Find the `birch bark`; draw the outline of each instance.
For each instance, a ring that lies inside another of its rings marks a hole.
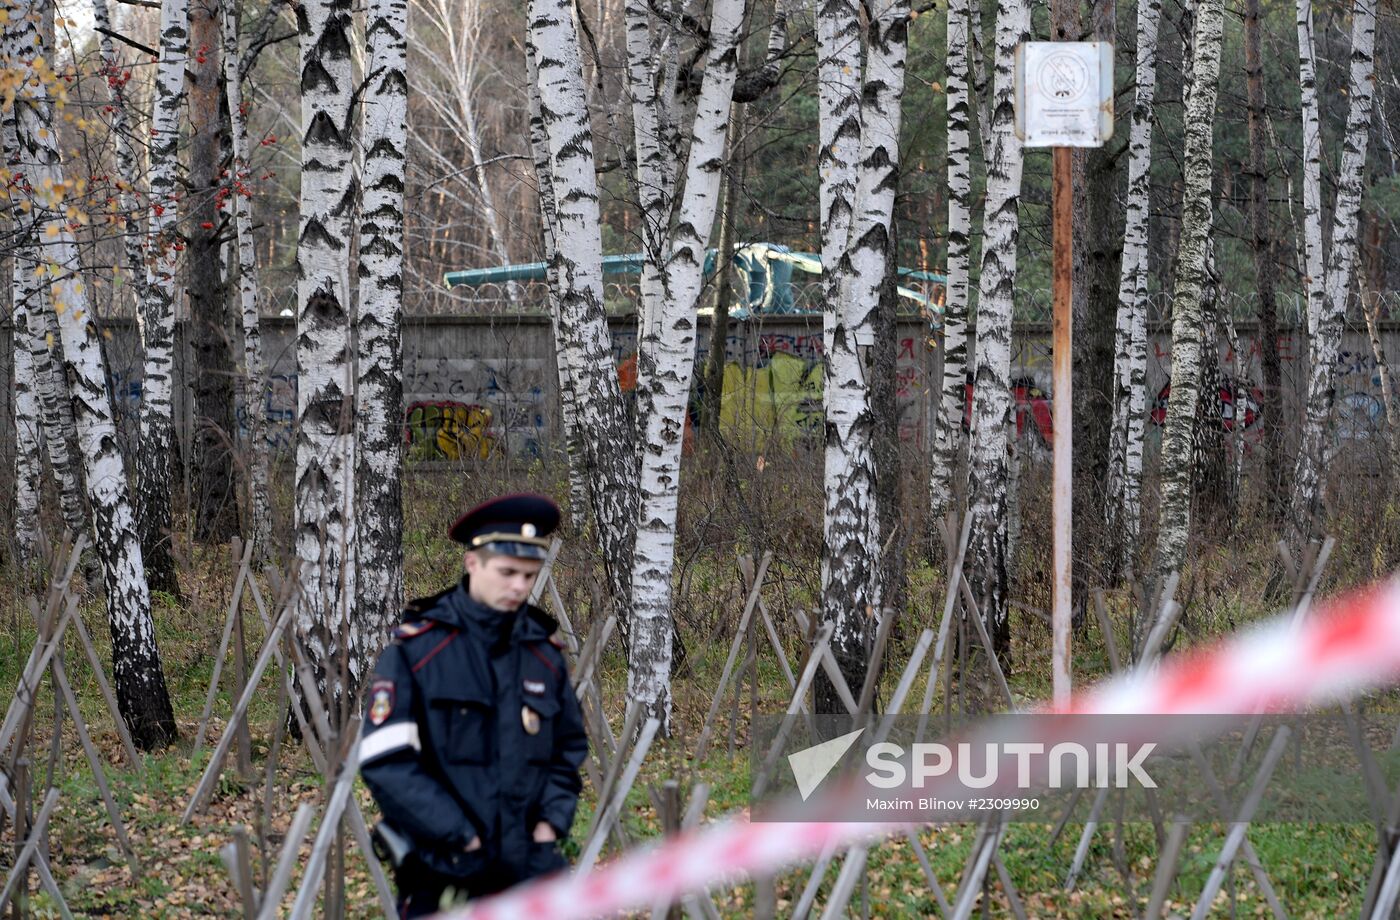
[[[1309,382],[1306,409],[1290,507],[1291,541],[1298,551],[1306,540],[1319,535],[1326,524],[1321,478],[1330,435],[1329,428],[1335,401],[1335,369],[1343,332],[1347,304],[1352,292],[1358,246],[1358,230],[1374,91],[1376,9],[1374,0],[1356,0],[1353,8],[1352,45],[1348,96],[1349,106],[1325,277],[1325,298],[1319,303],[1309,343]],[[1310,287],[1309,304],[1314,301]]]
[[[66,188],[46,86],[54,77],[43,60],[36,25],[48,13],[42,3],[18,0],[5,27],[6,51],[10,59],[28,61],[29,73],[15,100],[19,167],[27,182],[22,190],[33,200],[32,233],[46,242],[39,270],[51,281],[51,294],[65,360],[76,387],[74,402],[80,446],[83,454],[97,555],[102,565],[111,638],[115,689],[120,709],[136,744],[146,750],[161,747],[176,739],[176,728],[155,638],[148,585],[113,420],[102,357],[101,342],[81,276],[78,247],[68,225],[62,200]]]
[[[128,284],[137,305],[145,302],[145,270],[143,262],[143,236],[138,230],[140,222],[132,187],[135,177],[139,175],[139,163],[131,141],[133,134],[129,119],[126,87],[131,78],[131,69],[124,66],[111,37],[112,25],[106,0],[93,0],[94,22],[110,97],[112,134],[118,172],[118,203],[124,222],[129,222],[123,240]]]
[[[743,12],[742,0],[715,0],[710,21],[710,49],[695,114],[685,172],[685,188],[664,269],[662,286],[667,295],[655,316],[657,333],[650,358],[639,360],[638,409],[642,432],[639,472],[639,513],[632,573],[633,620],[629,646],[628,697],[668,725],[671,705],[670,676],[674,627],[671,603],[681,453],[695,356],[695,320],[709,238],[718,204],[730,105],[737,69],[738,36]],[[654,372],[643,379],[643,365],[654,360]]]
[[[1212,223],[1212,138],[1223,32],[1223,0],[1198,0],[1196,12],[1191,83],[1184,115],[1186,134],[1183,215],[1172,305],[1173,314],[1171,387],[1161,453],[1162,490],[1155,572],[1159,584],[1184,565],[1191,520],[1191,492],[1194,437],[1202,367],[1203,329],[1202,291],[1206,282],[1209,234]]]
[[[478,112],[484,95],[479,70],[490,58],[483,53],[482,26],[486,6],[478,0],[427,0],[416,5],[415,18],[423,27],[416,37],[409,33],[416,52],[433,64],[441,79],[442,99],[430,92],[424,100],[459,136],[469,156],[471,181],[479,198],[479,214],[486,226],[490,252],[502,266],[510,261],[493,190],[485,167]],[[437,39],[428,37],[433,32],[437,33]]]
[[[298,264],[296,493],[294,533],[300,580],[297,622],[318,680],[337,714],[362,677],[354,650],[365,646],[357,634],[360,625],[349,620],[354,545],[352,480],[354,467],[353,378],[350,338],[349,266],[351,217],[358,196],[352,171],[351,112],[353,81],[351,58],[352,9],[349,0],[308,0],[299,15],[301,43],[302,147]],[[335,672],[348,682],[340,686]]]
[[[243,338],[242,375],[247,384],[245,397],[248,431],[245,447],[248,457],[246,480],[250,527],[255,557],[267,560],[271,545],[271,508],[268,490],[269,470],[269,449],[266,430],[265,370],[263,361],[259,315],[259,288],[250,198],[251,194],[245,186],[251,172],[249,157],[246,111],[243,103],[237,14],[233,3],[227,1],[222,8],[222,26],[224,81],[231,121],[232,187],[227,199],[230,203],[237,240],[235,253],[238,266],[240,316]]]
[[[818,169],[820,181],[819,204],[822,223],[822,264],[824,268],[824,289],[828,305],[834,305],[839,295],[842,270],[841,262],[847,247],[854,204],[861,138],[861,42],[858,6],[853,0],[824,0],[817,15],[819,140]],[[830,353],[832,328],[823,323],[823,351]]]
[[[990,118],[991,154],[986,163],[987,191],[978,302],[973,418],[969,456],[969,512],[973,517],[968,566],[973,592],[999,657],[1009,652],[1007,497],[1008,433],[1012,423],[1010,382],[1011,338],[1019,231],[1018,212],[1024,151],[1014,132],[1014,55],[1016,46],[1028,38],[1030,11],[1024,0],[1008,0],[1001,4],[997,19],[994,88]]]
[[[832,596],[831,561],[838,549],[831,539],[832,477],[846,471],[834,465],[830,447],[833,393],[831,360],[838,328],[843,328],[843,355],[836,366],[850,373],[841,363],[855,353],[855,343],[845,341],[856,330],[844,330],[843,298],[851,293],[845,277],[853,269],[846,257],[856,205],[856,188],[861,149],[862,42],[859,5],[853,0],[823,0],[818,7],[816,26],[818,58],[819,202],[822,235],[821,254],[823,269],[823,404],[828,431],[824,459],[823,550],[821,572],[823,620],[835,615],[862,625],[864,609],[845,615],[840,603],[827,601]],[[820,674],[814,684],[815,705],[818,712],[838,713],[844,711],[832,682]],[[875,525],[868,522],[877,518],[868,475],[862,482],[867,488],[858,498],[867,517],[862,523],[864,531]],[[871,328],[868,315],[865,328],[867,353]],[[868,474],[869,447],[867,442],[864,455]],[[856,392],[857,398],[868,400],[868,392]],[[855,383],[864,383],[863,375]]]
[[[1322,232],[1322,205],[1321,172],[1322,143],[1317,89],[1312,0],[1296,0],[1296,23],[1299,47],[1299,74],[1302,129],[1302,173],[1304,258],[1307,328],[1310,339],[1314,334],[1326,295],[1326,257]]]
[[[1153,107],[1156,85],[1157,50],[1161,0],[1141,0],[1137,9],[1136,44],[1136,92],[1131,116],[1125,229],[1114,345],[1113,421],[1110,431],[1106,522],[1111,544],[1107,559],[1114,575],[1130,575],[1135,566],[1141,522],[1141,495],[1146,375],[1146,316],[1148,292],[1148,225]]]
[[[13,261],[14,297],[12,320],[12,331],[14,370],[13,416],[16,451],[16,503],[14,511],[16,546],[20,569],[26,569],[42,558],[43,535],[40,518],[40,502],[42,478],[41,443],[38,399],[34,387],[35,378],[33,357],[30,351],[32,334],[30,329],[29,304],[37,292],[32,283],[32,265],[25,265],[17,253]]]
[[[33,275],[40,263],[39,250],[31,247],[25,256],[21,250],[20,261],[26,263],[31,274],[30,283],[34,285],[29,318],[31,333],[29,344],[37,387],[44,444],[57,487],[61,514],[65,526],[74,536],[89,528],[89,517],[83,498],[77,461],[70,449],[79,450],[71,394],[59,347],[60,360],[55,360],[54,347],[62,337],[49,294]]]
[[[54,346],[58,342],[57,327],[43,279],[34,216],[12,205],[11,216],[15,218],[15,241],[12,259],[16,409],[21,408],[20,392],[27,389],[34,402],[32,449],[33,459],[34,515],[17,510],[17,527],[32,528],[33,546],[39,550],[42,533],[38,515],[43,488],[42,457],[47,452],[57,491],[63,525],[74,535],[85,531],[89,524],[69,443],[77,444],[67,381],[61,366],[54,359]],[[22,174],[17,110],[13,105],[0,114],[0,138],[9,168]],[[24,477],[31,475],[26,457],[17,454],[18,473]],[[48,19],[52,14],[46,7],[40,18]],[[26,509],[32,496],[21,496]],[[21,547],[32,538],[21,534]]]
[[[675,118],[669,107],[672,99],[669,84],[663,84],[666,59],[656,54],[657,37],[651,10],[647,2],[632,0],[625,4],[628,91],[630,96],[636,157],[636,180],[643,255],[640,280],[641,302],[639,317],[638,389],[648,386],[654,367],[656,342],[660,335],[659,315],[665,301],[669,299],[664,268],[668,254],[678,151],[667,144],[665,128]]]
[[[877,513],[873,446],[874,426],[870,379],[873,366],[874,320],[885,282],[892,235],[893,204],[898,182],[900,133],[907,47],[908,4],[894,0],[882,4],[869,23],[865,71],[859,109],[859,146],[854,205],[847,243],[837,273],[837,299],[824,313],[824,338],[829,344],[824,355],[825,465],[825,534],[822,573],[824,620],[832,625],[830,645],[850,686],[858,685],[866,675],[866,631],[878,622],[882,604],[879,517]]]
[[[942,327],[943,369],[940,390],[940,408],[930,458],[930,503],[931,521],[935,527],[953,507],[955,470],[965,437],[963,429],[966,393],[970,268],[971,212],[971,153],[968,48],[970,41],[968,0],[950,0],[947,11],[946,82],[948,155],[948,244],[945,270],[947,275]]]
[[[528,27],[536,54],[541,122],[547,139],[549,172],[556,208],[553,236],[559,319],[558,334],[568,345],[569,364],[575,381],[576,421],[579,431],[593,434],[581,437],[591,505],[618,623],[632,627],[632,576],[637,514],[636,461],[634,442],[621,433],[630,431],[611,354],[611,341],[603,308],[601,234],[593,146],[571,3],[566,0],[531,0]]]
[[[541,113],[537,60],[534,45],[527,32],[526,40],[531,146],[537,180],[542,242],[547,270],[548,299],[560,397],[561,413],[570,484],[570,511],[574,531],[581,532],[589,516],[588,482],[585,477],[585,447],[579,427],[578,379],[575,368],[581,360],[578,336],[566,334],[560,303],[561,285],[554,232],[558,222],[557,203],[551,172],[548,141]]]
[[[364,193],[361,211],[359,257],[359,303],[355,318],[358,364],[355,411],[358,445],[355,494],[357,627],[366,643],[353,651],[365,666],[371,664],[398,617],[403,601],[402,433],[404,420],[401,334],[403,288],[405,162],[408,83],[406,73],[408,22],[408,0],[370,0],[366,14],[367,88],[362,144],[364,152]]]
[[[184,98],[185,69],[188,62],[188,3],[184,0],[163,0],[160,21],[160,59],[157,69],[154,108],[151,125],[146,274],[144,295],[138,319],[144,353],[144,372],[139,412],[140,442],[137,459],[137,506],[143,556],[152,588],[176,594],[180,592],[170,545],[172,537],[171,496],[171,469],[174,452],[172,371],[176,304],[184,292],[177,290],[176,273],[182,244],[177,227],[179,200],[177,185],[180,114]]]

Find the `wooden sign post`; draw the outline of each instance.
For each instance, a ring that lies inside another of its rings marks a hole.
[[[1054,703],[1058,708],[1067,705],[1071,696],[1070,660],[1073,422],[1072,417],[1073,180],[1072,175],[1072,148],[1101,146],[1112,134],[1113,94],[1113,45],[1100,42],[1026,42],[1018,48],[1016,67],[1016,131],[1027,147],[1052,147],[1053,331],[1052,395],[1053,442],[1052,507],[1053,558],[1052,659]]]

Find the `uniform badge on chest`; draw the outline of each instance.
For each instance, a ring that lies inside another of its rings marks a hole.
[[[521,715],[523,728],[527,734],[534,735],[539,733],[541,725],[539,715],[527,705],[522,707]]]
[[[523,688],[526,693],[537,695],[544,695],[546,691],[546,684],[542,681],[536,681],[527,679],[523,681]]]

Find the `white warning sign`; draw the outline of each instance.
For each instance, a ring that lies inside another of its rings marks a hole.
[[[1028,42],[1019,47],[1017,66],[1017,132],[1028,146],[1099,146],[1112,135],[1112,44],[1096,42]]]

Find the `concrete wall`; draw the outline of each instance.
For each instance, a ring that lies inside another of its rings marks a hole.
[[[411,455],[422,458],[459,458],[504,449],[519,457],[543,452],[560,429],[553,345],[546,317],[518,316],[411,318],[404,329],[404,394]],[[820,374],[821,329],[819,317],[769,317],[732,325],[726,341],[726,421],[733,426],[777,430],[786,437],[820,430],[821,381]],[[1377,451],[1386,429],[1376,364],[1363,329],[1346,334],[1338,366],[1338,443]],[[928,326],[913,320],[898,324],[897,364],[900,438],[913,446],[924,447],[934,418],[939,358]],[[1048,327],[1029,324],[1016,330],[1013,364],[1019,431],[1043,448],[1054,436],[1049,424],[1050,360]],[[297,392],[292,320],[265,317],[262,330],[272,377],[263,407],[277,443],[290,447]],[[127,437],[133,436],[141,389],[140,344],[132,322],[113,321],[106,345],[115,404]],[[1240,326],[1240,356],[1222,341],[1219,348],[1227,370],[1236,365],[1244,384],[1227,393],[1226,418],[1242,412],[1247,442],[1258,434],[1259,344],[1251,328]],[[1298,418],[1307,377],[1306,338],[1299,332],[1286,330],[1278,337],[1283,358],[1286,416]],[[1167,385],[1171,362],[1169,333],[1161,328],[1151,335],[1148,369],[1149,412]],[[617,319],[612,325],[614,362],[621,364],[636,351],[636,323]],[[1400,355],[1400,323],[1389,322],[1383,330],[1388,355]],[[708,322],[698,324],[699,360],[704,361],[709,345]],[[5,432],[13,431],[8,393],[0,402]],[[0,326],[0,348],[7,357],[11,351],[9,328]],[[182,430],[190,424],[182,403]]]

